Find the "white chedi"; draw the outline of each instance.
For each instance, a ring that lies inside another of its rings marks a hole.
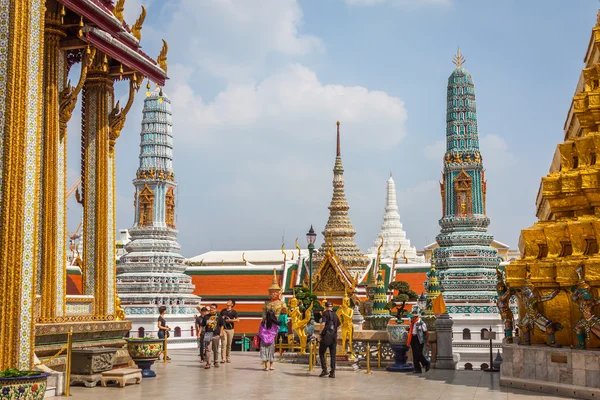
[[[397,256],[397,263],[403,263],[407,261],[410,263],[420,263],[425,262],[424,256],[418,255],[415,247],[411,245],[401,222],[397,204],[395,183],[390,172],[390,176],[387,182],[387,191],[385,212],[380,232],[377,239],[373,242],[373,247],[368,249],[368,254],[376,254],[378,246],[381,244],[381,237],[385,243],[381,249],[381,259],[393,259],[395,253],[400,247],[400,251]]]

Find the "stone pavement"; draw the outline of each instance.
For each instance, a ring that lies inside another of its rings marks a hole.
[[[74,399],[117,400],[143,399],[148,400],[209,398],[226,400],[277,399],[369,399],[372,395],[379,399],[423,400],[444,399],[537,400],[565,399],[532,392],[499,387],[499,373],[490,373],[479,371],[464,371],[432,370],[421,375],[388,372],[374,370],[370,376],[363,370],[355,372],[338,371],[336,379],[318,378],[319,368],[309,374],[307,366],[275,362],[276,371],[262,371],[258,352],[233,352],[232,363],[223,365],[219,368],[203,369],[194,349],[184,350],[174,350],[169,353],[172,360],[166,364],[160,362],[154,364],[153,369],[157,374],[157,378],[145,378],[140,385],[131,384],[122,389],[115,386],[100,388],[71,387],[71,393]]]

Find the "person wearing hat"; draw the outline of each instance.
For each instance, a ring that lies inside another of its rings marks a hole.
[[[329,301],[324,304],[326,309],[321,320],[321,339],[319,347],[319,354],[322,371],[319,377],[323,377],[329,375],[330,378],[335,378],[336,357],[337,335],[337,330],[340,325],[340,321],[337,315],[333,310],[333,304]],[[330,372],[327,371],[325,356],[327,349],[329,349],[330,355]]]
[[[417,314],[408,313],[407,316],[410,319],[411,323],[408,336],[408,341],[407,345],[411,347],[412,351],[414,368],[415,368],[415,373],[422,373],[422,367],[424,365],[426,373],[430,368],[430,363],[423,354],[423,348],[428,341],[428,334],[426,325]]]

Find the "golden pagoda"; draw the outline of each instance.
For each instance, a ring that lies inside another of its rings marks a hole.
[[[321,265],[326,255],[331,247],[341,262],[342,266],[349,274],[353,276],[358,273],[362,276],[363,272],[367,269],[371,262],[370,258],[362,253],[354,239],[356,232],[353,227],[348,214],[349,208],[344,189],[344,179],[343,175],[344,171],[341,158],[340,129],[340,123],[338,120],[337,125],[337,140],[335,164],[333,171],[334,175],[333,180],[333,196],[329,207],[330,213],[328,221],[322,233],[325,239],[319,250],[314,256],[315,265]],[[327,243],[329,238],[330,244]]]
[[[529,328],[521,326],[521,340],[532,344],[541,343],[578,347],[600,347],[600,340],[593,334],[573,330],[581,324],[593,324],[597,318],[591,312],[595,300],[592,296],[600,287],[600,257],[598,253],[600,234],[600,164],[597,159],[600,153],[600,12],[585,57],[585,63],[565,126],[565,141],[558,144],[554,163],[549,174],[542,179],[537,209],[539,221],[529,228],[522,230],[519,243],[522,258],[511,263],[506,269],[506,280],[509,287],[516,290],[519,301],[519,316],[529,322]],[[529,334],[530,338],[524,338],[525,333]]]

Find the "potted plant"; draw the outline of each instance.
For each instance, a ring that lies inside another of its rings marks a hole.
[[[10,368],[0,372],[0,398],[5,399],[26,399],[39,400],[44,398],[47,384],[47,378],[48,374],[37,371],[24,371]]]
[[[389,284],[389,289],[396,290],[398,294],[392,297],[392,302],[388,303],[389,309],[397,308],[396,320],[396,324],[388,324],[387,328],[390,344],[395,354],[395,363],[387,367],[387,371],[398,372],[409,372],[414,371],[413,365],[407,364],[407,352],[410,348],[407,344],[408,336],[408,331],[407,326],[402,323],[402,318],[405,318],[408,312],[405,308],[407,302],[417,300],[419,295],[411,289],[409,283],[404,281],[397,281]],[[401,301],[400,305],[396,304]]]
[[[397,313],[396,318],[399,324],[401,320],[405,316],[408,311],[404,309],[407,301],[416,301],[418,298],[418,294],[410,288],[409,283],[404,281],[396,281],[390,283],[388,287],[389,289],[397,291],[397,294],[392,297],[392,301],[393,305],[391,308],[397,307]],[[402,303],[399,306],[398,303]]]
[[[146,378],[156,376],[155,372],[151,370],[151,366],[159,357],[159,356],[163,351],[163,346],[164,340],[162,339],[151,337],[145,337],[143,338],[131,338],[127,339],[127,349],[131,358],[142,371],[142,376]]]

